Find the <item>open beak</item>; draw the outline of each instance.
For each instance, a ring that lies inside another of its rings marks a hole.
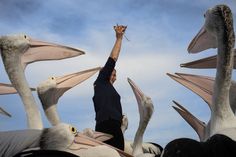
[[[85,52],[81,50],[65,46],[41,41],[30,39],[29,41],[30,45],[29,49],[24,53],[21,60],[23,68],[24,70],[27,65],[27,64],[32,63],[37,61],[52,60],[57,60],[74,57],[77,56],[84,54],[85,54]]]
[[[98,71],[102,68],[98,67],[96,68],[94,68],[79,72],[67,75],[61,76],[62,77],[57,77],[55,78],[56,80],[57,87],[54,94],[55,98],[54,100],[58,101],[59,98],[68,90],[72,88],[86,80],[96,73]]]
[[[214,82],[214,80],[212,83],[211,79],[206,78],[208,77],[203,78],[199,77],[194,77],[194,75],[189,75],[185,74],[185,75],[178,73],[176,74],[178,75],[174,75],[167,73],[168,76],[174,80],[181,84],[195,93],[201,97],[208,105],[211,110],[212,108],[212,89]]]
[[[200,139],[203,139],[204,138],[204,134],[205,128],[206,127],[205,123],[200,120],[194,116],[186,109],[181,105],[175,101],[172,102],[174,102],[176,106],[172,106],[182,117],[187,123],[188,121],[188,123],[197,133],[198,134]]]
[[[204,26],[203,26],[196,36],[194,38],[189,45],[187,50],[188,50],[189,53],[197,53],[205,50],[211,48],[216,48],[216,38],[206,31]]]

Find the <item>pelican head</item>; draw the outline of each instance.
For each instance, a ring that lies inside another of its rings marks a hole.
[[[228,41],[230,46],[234,45],[234,35],[232,19],[232,15],[231,11],[229,7],[225,5],[216,5],[215,7],[208,9],[204,15],[205,19],[205,23],[199,32],[191,42],[188,48],[188,52],[191,53],[197,53],[205,50],[211,48],[217,48],[218,41],[220,36],[221,36],[226,33],[226,35],[222,37],[225,38],[225,41]]]
[[[68,124],[62,123],[59,124],[50,128],[48,128],[44,129],[42,135],[41,134],[40,147],[42,149],[47,149],[62,150],[66,150],[73,142],[77,134],[77,129],[74,127]]]
[[[23,70],[28,65],[26,64],[32,63],[37,61],[50,60],[56,60],[73,57],[78,56],[84,54],[84,52],[80,50],[73,48],[61,45],[35,40],[24,34],[19,34],[15,35],[11,35],[1,36],[0,39],[0,46],[2,53],[1,52],[4,61],[5,61],[5,57],[9,56],[10,52],[12,57],[13,53],[16,56],[21,56],[19,57]]]
[[[154,107],[151,98],[145,95],[132,80],[128,78],[128,82],[130,85],[132,89],[137,100],[139,111],[140,117],[139,126],[135,135],[134,141],[133,144],[133,156],[137,156],[144,153],[142,148],[143,136],[144,133],[148,123],[153,113]]]
[[[59,99],[65,92],[86,80],[94,74],[99,70],[100,70],[100,66],[96,68],[90,69],[79,72],[66,75],[58,77],[51,77],[49,78],[45,81],[39,84],[37,88],[38,96],[41,102],[46,115],[48,119],[51,123],[53,125],[60,123],[60,119],[56,109],[56,105]]]
[[[30,39],[27,35],[21,34],[19,35],[3,36],[0,38],[0,46],[2,49],[3,50],[11,50],[13,51],[17,49],[18,50],[21,52],[25,52],[30,46]]]
[[[137,101],[140,114],[140,118],[143,119],[143,116],[146,116],[151,117],[152,113],[153,113],[154,109],[153,103],[150,97],[146,96],[138,87],[130,78],[127,79],[133,91]]]

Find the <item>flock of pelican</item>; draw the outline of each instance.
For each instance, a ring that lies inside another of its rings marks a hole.
[[[235,38],[232,13],[229,7],[225,5],[218,5],[206,11],[204,15],[205,19],[205,23],[199,32],[191,42],[188,48],[188,53],[198,53],[210,48],[217,48],[217,55],[205,58],[192,62],[181,64],[182,67],[193,68],[216,68],[216,74],[215,78],[211,77],[198,75],[178,73],[174,75],[168,74],[171,78],[183,85],[197,94],[208,104],[211,112],[210,119],[207,123],[203,122],[194,116],[180,104],[174,101],[177,106],[173,107],[191,126],[198,134],[200,142],[189,139],[177,139],[169,143],[166,147],[164,151],[166,151],[163,156],[173,156],[177,155],[182,156],[231,156],[235,155],[236,141],[236,128],[235,105],[235,96],[233,95],[235,87],[235,83],[232,79],[232,72],[235,62],[234,60],[235,56],[234,44],[235,46]],[[188,149],[192,151],[187,151]]]
[[[143,157],[147,156],[151,157],[158,156],[166,157],[187,156],[213,156],[226,155],[231,155],[236,153],[236,119],[235,115],[236,105],[236,96],[234,95],[236,88],[236,83],[231,79],[232,75],[232,71],[236,62],[234,60],[236,52],[234,49],[235,39],[233,27],[233,19],[231,11],[229,7],[225,5],[216,5],[215,7],[208,9],[204,16],[205,18],[205,23],[199,32],[191,42],[188,48],[188,53],[198,53],[210,48],[217,48],[217,55],[210,57],[187,63],[181,64],[181,67],[194,68],[216,68],[216,76],[214,77],[180,73],[172,74],[166,74],[173,79],[186,87],[201,97],[209,106],[211,113],[210,120],[206,123],[200,120],[179,103],[175,101],[174,109],[188,122],[198,135],[200,142],[192,139],[184,138],[174,140],[168,143],[163,150],[161,146],[155,147],[159,150],[151,151],[152,143],[145,149],[146,143],[143,142],[143,135],[154,110],[153,102],[150,97],[146,96],[131,79],[127,79],[132,89],[137,101],[140,116],[139,125],[133,142],[125,141],[125,152],[102,142],[113,137],[104,133],[96,132],[91,129],[87,129],[81,132],[77,131],[72,125],[63,123],[57,111],[57,104],[59,99],[65,92],[86,80],[99,71],[100,67],[95,68],[58,77],[51,77],[47,80],[39,84],[37,88],[30,88],[24,73],[25,68],[29,64],[37,61],[50,60],[56,60],[74,57],[84,54],[81,50],[65,46],[34,40],[25,35],[4,36],[0,37],[1,56],[7,73],[12,85],[0,83],[0,94],[11,94],[18,93],[24,105],[29,129],[4,132],[0,132],[0,139],[10,147],[0,146],[0,156],[24,156],[41,152],[61,153],[65,153],[64,156],[73,156],[90,157],[94,156],[109,157]],[[48,128],[44,128],[41,116],[32,92],[37,92],[39,98],[46,116],[53,127]],[[128,122],[127,117],[124,117],[122,127],[123,134],[127,128]],[[11,115],[0,107],[0,113],[10,117]],[[21,136],[21,140],[14,140]],[[26,142],[34,140],[33,143]]]

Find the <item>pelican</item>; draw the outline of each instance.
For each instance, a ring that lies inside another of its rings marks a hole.
[[[104,157],[109,155],[105,154],[111,152],[115,157],[118,153],[113,149],[107,146],[103,145],[99,146],[105,151],[102,153],[92,147],[94,145],[98,145],[99,141],[95,139],[90,140],[90,138],[78,132],[76,128],[68,124],[61,123],[49,128],[45,128],[42,130],[35,129],[17,130],[12,131],[0,132],[0,138],[1,142],[0,149],[0,156],[9,157],[15,156],[20,156],[20,154],[24,154],[22,156],[26,156],[25,154],[30,154],[33,149],[35,153],[42,150],[59,150],[64,152],[68,152],[77,155],[77,151],[80,150],[81,157],[90,157],[91,153],[102,154]],[[91,144],[89,149],[85,147],[84,143]]]
[[[130,78],[128,78],[128,82],[130,85],[133,91],[137,101],[139,110],[140,116],[139,126],[135,135],[135,136],[133,144],[133,156],[138,157],[143,157],[148,156],[152,157],[160,155],[161,153],[162,148],[160,149],[159,150],[159,154],[144,153],[142,148],[143,142],[143,135],[146,129],[148,123],[151,117],[154,110],[154,107],[151,98],[145,95]]]
[[[56,105],[59,99],[66,91],[70,89],[89,78],[99,70],[102,69],[99,67],[67,75],[60,77],[51,77],[38,85],[37,90],[38,96],[41,102],[46,115],[51,124],[55,126],[61,123],[58,113],[56,109]],[[129,157],[130,155],[120,150],[113,147],[102,142],[111,138],[111,135],[106,134],[93,131],[91,136],[91,129],[87,129],[82,133],[80,133],[74,138],[75,144],[69,148],[62,146],[63,149],[68,148],[65,150],[75,154],[81,156],[89,157],[89,154],[99,156],[116,156],[118,151],[121,156]],[[52,148],[58,150],[62,149],[56,145],[54,145],[47,143],[43,149],[50,149]],[[51,135],[52,134],[46,135],[46,141]],[[58,142],[56,138],[51,139],[55,142]]]
[[[181,67],[190,68],[203,69],[216,68],[217,56],[218,55],[216,55],[208,57],[193,61],[185,63],[180,64]],[[233,66],[235,70],[236,67],[236,49],[234,49],[234,64]]]
[[[24,70],[28,63],[32,63],[37,61],[61,59],[66,58],[73,57],[84,54],[84,52],[80,50],[68,47],[55,44],[38,41],[34,40],[30,38],[26,35],[11,35],[9,36],[0,36],[0,42],[1,54],[5,69],[12,84],[18,92],[21,98],[25,108],[28,123],[28,127],[32,129],[42,129],[43,126],[40,113],[37,107],[36,103],[29,87],[24,74]]]
[[[60,97],[68,90],[74,87],[82,82],[86,80],[94,74],[99,70],[100,70],[100,66],[96,68],[90,69],[83,71],[59,77],[51,77],[45,81],[39,84],[37,88],[37,92],[45,113],[48,119],[52,125],[55,125],[60,123],[60,119],[56,109],[56,105]]]
[[[0,137],[1,141],[4,141],[3,147],[5,143],[9,143],[10,148],[0,148],[4,156],[11,156],[24,150],[25,150],[25,153],[30,153],[32,148],[39,147],[44,150],[57,150],[69,152],[80,156],[89,157],[93,154],[100,156],[120,156],[119,153],[123,156],[130,157],[126,153],[117,151],[117,150],[101,142],[111,138],[111,136],[107,134],[102,133],[93,131],[89,129],[85,131],[78,133],[75,128],[68,124],[64,124],[59,121],[50,128],[46,128],[42,130],[33,130],[33,129],[17,131],[7,132],[1,132]],[[42,83],[39,89],[38,93],[43,94],[42,100],[52,99],[57,101],[67,90],[80,83],[90,77],[100,69],[99,67],[75,73],[63,76],[64,77],[53,77],[54,84],[50,84],[49,88],[50,89],[47,93],[43,93],[42,90],[47,91],[47,82],[44,88],[43,83]],[[16,146],[12,150],[13,141],[17,141],[15,145],[22,143],[27,139],[30,140],[35,139],[30,146],[28,142],[18,148]],[[22,140],[14,140],[18,135],[22,135]],[[6,90],[5,92],[14,91],[8,87],[9,91]],[[57,112],[48,112],[48,114],[55,114]],[[76,136],[69,133],[76,132]],[[27,134],[33,135],[28,138]],[[54,85],[54,90],[50,87]],[[52,94],[56,95],[53,97],[49,97],[53,95]],[[42,141],[39,144],[38,140]],[[9,134],[11,136],[5,136]],[[31,148],[28,150],[24,149]]]
[[[142,145],[142,149],[144,153],[149,153],[157,155],[161,153],[160,152],[164,149],[161,146],[155,143],[149,142],[143,142]],[[125,144],[124,151],[129,154],[132,154],[133,150],[133,141],[125,139],[124,144]],[[128,127],[128,119],[127,115],[123,115],[121,126],[121,129],[123,133],[124,134]]]
[[[229,7],[225,5],[218,5],[208,10],[205,14],[205,24],[199,32],[191,42],[188,48],[189,53],[197,53],[209,48],[218,48],[217,61],[217,70],[215,80],[212,100],[212,104],[211,117],[208,123],[210,130],[210,136],[218,133],[228,136],[234,140],[236,140],[236,118],[234,114],[231,109],[229,101],[229,91],[231,83],[231,78],[233,66],[234,52],[233,50],[234,46],[235,39],[233,27],[233,22],[232,15],[231,11]]]
[[[233,29],[232,14],[230,8],[224,5],[216,5],[216,6],[208,10],[205,15],[205,24],[200,31],[192,41],[187,49],[191,53],[196,53],[204,50],[210,48],[218,48],[217,63],[217,71],[214,85],[213,92],[211,111],[211,118],[207,125],[210,130],[210,138],[205,142],[200,142],[190,139],[183,138],[174,140],[167,144],[161,156],[164,157],[187,156],[231,156],[235,155],[236,139],[235,134],[236,120],[234,115],[230,107],[229,100],[229,92],[231,81],[231,75],[233,67],[233,60],[234,34]]]
[[[116,157],[120,157],[119,153],[114,149],[105,145],[99,145],[99,142],[95,140],[83,135],[78,133],[76,129],[70,126],[68,126],[62,123],[59,124],[54,126],[50,128],[44,130],[40,139],[40,148],[44,150],[57,150],[64,151],[77,155],[81,157],[90,157],[94,156],[103,157],[109,157],[113,156]],[[91,145],[97,145],[94,147],[84,145],[84,143],[88,143]]]

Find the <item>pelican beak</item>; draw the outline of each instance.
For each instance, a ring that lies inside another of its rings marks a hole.
[[[212,56],[204,58],[190,62],[181,64],[179,65],[182,67],[190,68],[203,69],[216,68],[216,66],[217,56],[215,55],[216,56]]]
[[[206,124],[194,116],[186,109],[181,105],[175,101],[172,102],[174,102],[176,106],[172,106],[182,117],[197,133],[200,139],[203,139],[204,137],[204,133],[206,125]]]
[[[197,53],[205,50],[211,48],[216,48],[217,43],[216,42],[216,37],[215,37],[208,32],[206,30],[204,26],[201,29],[191,42],[188,47],[188,49],[187,49],[189,53]]]
[[[113,136],[109,134],[96,131],[93,130],[89,128],[85,129],[84,129],[82,133],[84,135],[92,138],[99,141],[103,142],[108,140],[112,138],[113,138]]]
[[[133,81],[129,78],[127,78],[128,82],[130,85],[133,91],[136,98],[137,102],[139,106],[143,104],[141,102],[142,100],[143,96],[144,98],[144,94]]]
[[[109,134],[104,133],[95,131],[93,136],[94,138],[95,139],[102,142],[106,141],[112,138],[113,138],[113,136]]]
[[[0,83],[0,95],[12,94],[16,94],[17,92],[15,88],[14,89],[13,85],[10,84]],[[35,88],[31,88],[30,87],[31,91],[36,91],[36,89]]]
[[[167,73],[168,76],[179,83],[192,91],[201,97],[208,105],[211,110],[212,108],[212,94],[209,89],[211,85],[210,81],[206,81],[206,79],[196,77],[189,75],[189,78],[187,75],[183,75],[179,73],[176,74],[178,75],[174,75]],[[214,81],[213,82],[214,84]]]
[[[205,69],[216,68],[217,56],[217,55],[213,56],[212,56],[204,58],[190,62],[186,63],[180,64],[181,67],[192,68],[201,69]],[[236,49],[234,49],[234,69],[236,69]]]
[[[0,113],[9,117],[11,117],[11,115],[2,108],[0,106]]]
[[[30,48],[24,53],[21,60],[23,68],[24,70],[27,65],[27,64],[32,63],[37,61],[52,60],[57,60],[74,57],[77,56],[84,54],[85,54],[85,52],[81,50],[65,46],[41,41],[34,40],[30,38],[29,41]]]
[[[81,149],[85,149],[90,148],[95,146],[104,145],[110,147],[114,149],[122,156],[128,157],[132,157],[132,155],[130,155],[123,151],[110,145],[109,145],[97,140],[84,135],[81,133],[79,133],[75,138],[73,143],[72,143],[68,149],[73,150],[73,152],[80,151]]]
[[[56,88],[54,96],[55,96],[55,100],[58,101],[59,98],[68,90],[72,88],[86,80],[96,73],[98,71],[102,68],[98,67],[96,68],[94,68],[79,72],[67,75],[66,75],[59,77],[54,78],[56,79],[57,88]]]

